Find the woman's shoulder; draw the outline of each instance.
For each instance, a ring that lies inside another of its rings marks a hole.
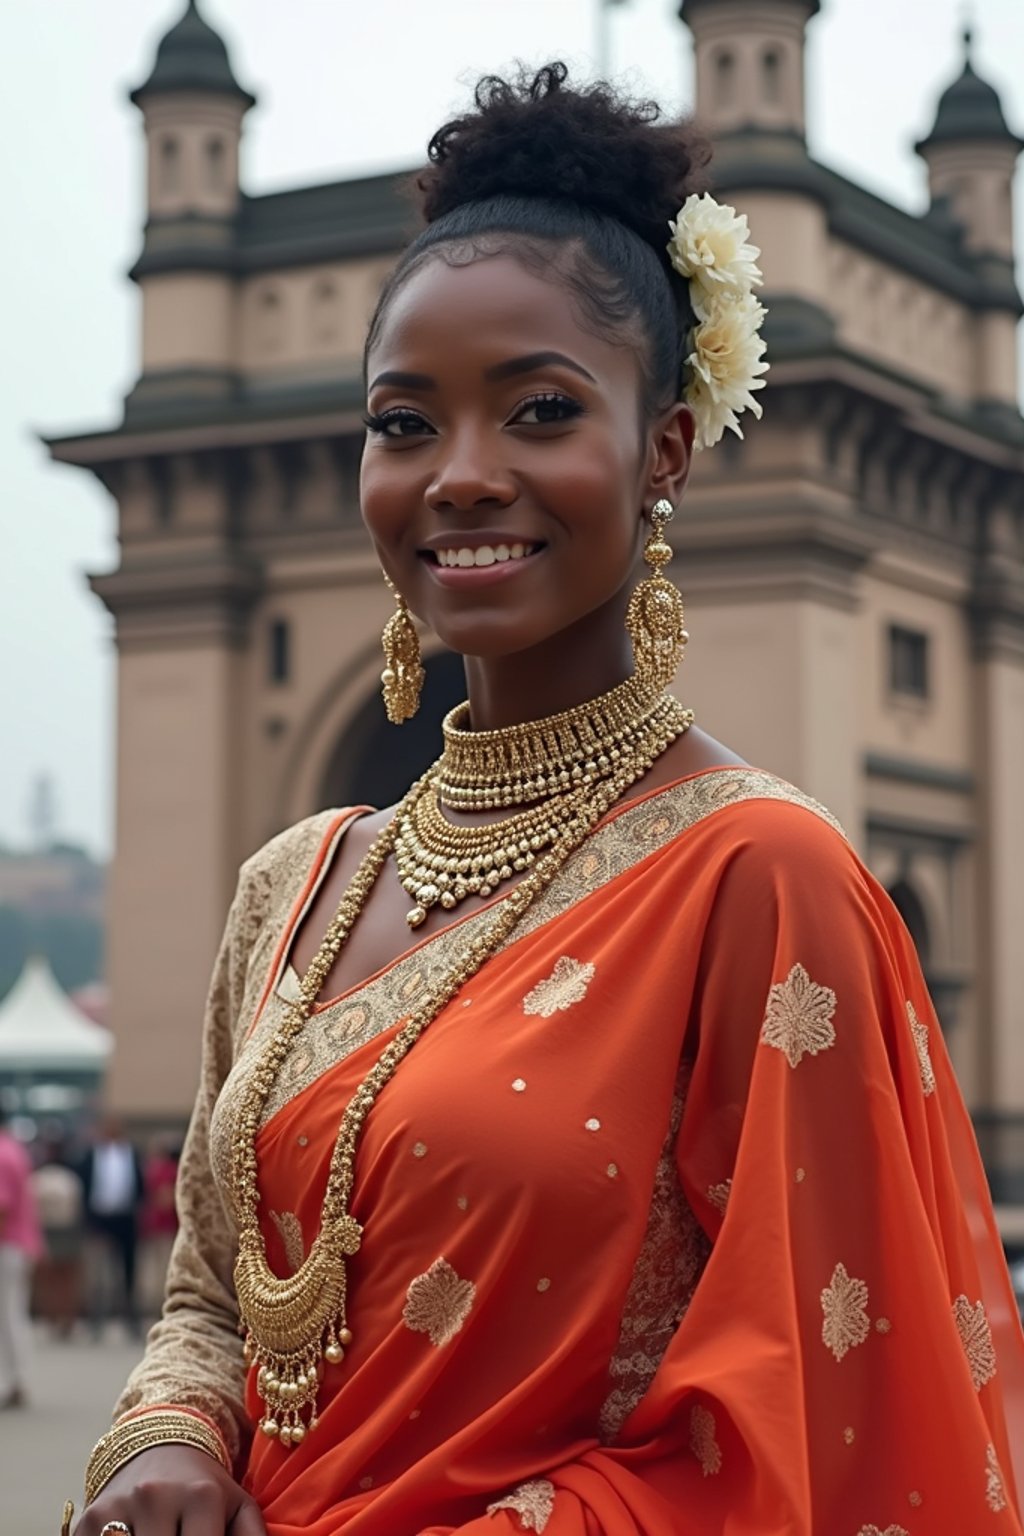
[[[249,924],[259,924],[270,910],[282,904],[289,905],[302,888],[334,836],[344,825],[352,812],[344,808],[333,808],[317,812],[278,832],[248,857],[240,867],[234,906],[244,910]]]
[[[279,831],[248,857],[241,866],[241,875],[249,880],[268,874],[279,873],[298,864],[310,861],[336,825],[340,825],[349,813],[346,809],[334,808],[319,811]]]
[[[725,840],[777,850],[790,847],[795,839],[803,846],[816,843],[822,846],[849,845],[845,830],[832,811],[809,793],[778,776],[758,767],[730,765],[709,769],[690,776],[656,793],[645,803],[651,811],[668,812],[674,829],[680,832],[703,826],[707,834]]]

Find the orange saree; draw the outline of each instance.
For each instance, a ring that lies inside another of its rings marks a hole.
[[[324,1379],[318,1429],[294,1450],[256,1436],[243,1475],[274,1536],[431,1536],[547,1530],[549,1536],[928,1536],[1021,1535],[1013,1462],[1024,1438],[1024,1345],[972,1135],[910,942],[893,907],[824,812],[778,781],[750,769],[702,773],[611,814],[508,943],[435,1021],[376,1103],[361,1140],[353,1211],[366,1233],[350,1272],[351,1351]],[[270,1262],[281,1275],[297,1265],[316,1228],[330,1152],[343,1107],[418,995],[487,913],[459,920],[344,997],[323,1004],[283,1069],[258,1144]],[[291,933],[342,832],[334,821],[281,936],[252,1034],[265,1035],[295,980],[286,963]]]
[[[284,833],[245,866],[210,991],[201,1090],[181,1166],[179,1231],[164,1314],[118,1406],[136,1414],[169,1402],[209,1418],[275,1536],[509,1536],[523,1530],[570,1536],[1023,1536],[1017,1490],[1024,1484],[1024,1344],[973,1137],[910,941],[890,902],[820,806],[756,769],[699,773],[610,813],[502,948],[437,1018],[376,1102],[360,1140],[353,1211],[366,1233],[349,1273],[352,1349],[322,1382],[319,1428],[292,1450],[250,1432],[258,1406],[237,1338],[228,1170],[240,1089],[296,978],[287,963],[292,939],[351,816],[329,813]],[[349,994],[324,1002],[290,1052],[267,1104],[258,1146],[265,1238],[277,1273],[294,1270],[316,1230],[331,1146],[347,1099],[419,996],[489,917],[485,907],[431,936]]]

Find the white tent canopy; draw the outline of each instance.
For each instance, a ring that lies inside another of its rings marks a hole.
[[[36,955],[28,958],[20,977],[0,1006],[0,1073],[43,1073],[48,1072],[100,1074],[113,1047],[112,1037],[106,1030],[90,1021],[70,1000],[58,984],[45,957]]]

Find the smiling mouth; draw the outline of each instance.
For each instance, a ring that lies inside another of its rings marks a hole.
[[[467,569],[485,567],[525,560],[545,547],[540,541],[516,541],[472,546],[454,546],[433,550],[422,551],[421,555],[429,564],[448,569]]]

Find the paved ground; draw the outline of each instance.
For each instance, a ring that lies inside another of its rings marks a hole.
[[[58,1536],[63,1503],[68,1497],[81,1509],[83,1472],[89,1450],[109,1424],[112,1405],[128,1373],[141,1352],[141,1343],[126,1340],[119,1328],[112,1324],[99,1341],[86,1331],[65,1343],[55,1343],[40,1333],[36,1340],[31,1404],[27,1409],[0,1413],[0,1530],[7,1536]]]

